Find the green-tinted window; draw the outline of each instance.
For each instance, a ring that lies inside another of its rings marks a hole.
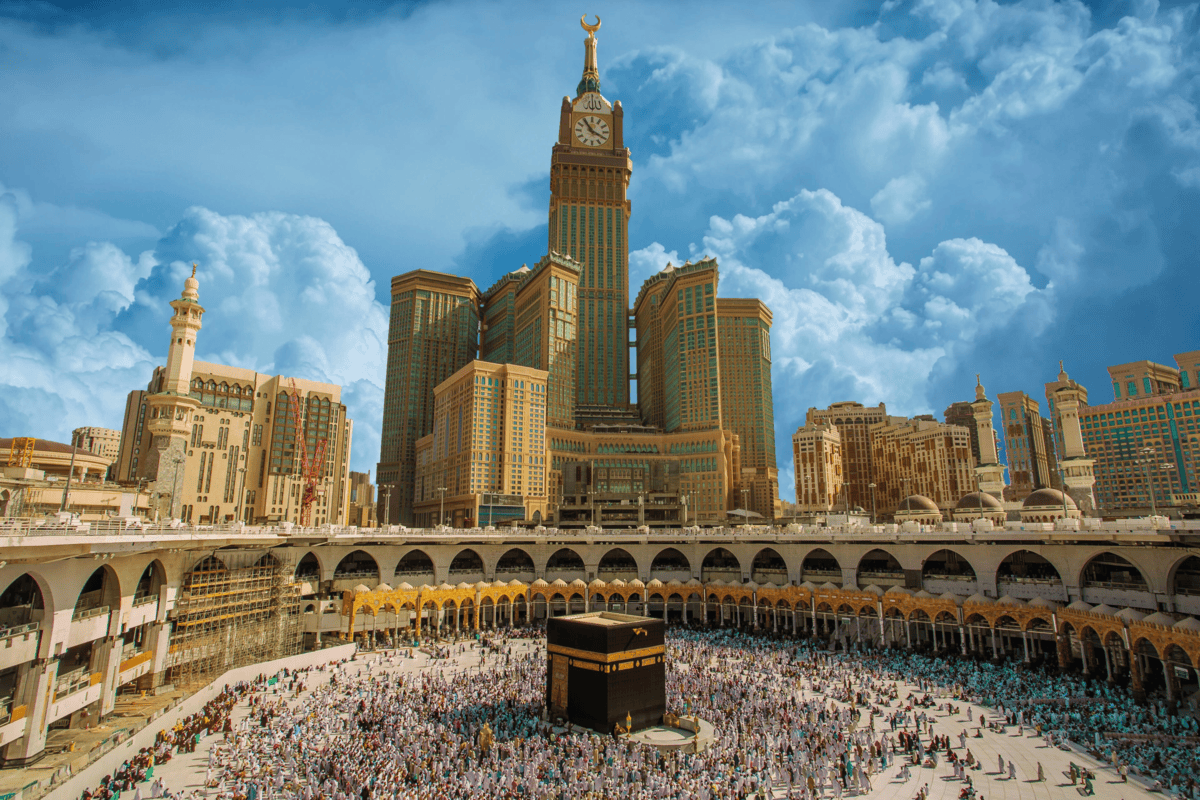
[[[1127,395],[1131,397],[1137,395],[1137,389],[1135,381],[1129,381],[1127,385]]]
[[[1146,394],[1148,395],[1152,394],[1151,382],[1148,377],[1143,377],[1143,387]]]

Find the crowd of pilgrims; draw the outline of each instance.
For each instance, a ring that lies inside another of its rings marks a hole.
[[[960,797],[979,800],[971,774],[983,767],[971,750],[971,738],[983,738],[982,727],[1032,729],[1052,746],[1070,739],[1124,770],[1142,773],[1183,797],[1199,798],[1193,776],[1200,773],[1200,748],[1180,737],[1197,734],[1196,718],[1188,714],[1169,715],[1156,703],[1136,704],[1126,690],[1091,679],[955,657],[934,657],[903,650],[866,651],[845,656],[827,654],[814,643],[727,630],[668,629],[667,678],[668,709],[709,720],[716,728],[709,749],[701,753],[665,752],[621,738],[553,727],[542,718],[546,661],[541,649],[517,643],[537,634],[529,629],[486,635],[480,643],[444,645],[437,656],[470,656],[429,670],[397,672],[408,652],[385,651],[315,668],[329,679],[308,681],[308,669],[229,687],[197,714],[160,734],[154,750],[138,755],[156,763],[195,746],[204,735],[223,735],[211,748],[203,788],[174,797],[217,796],[231,800],[368,800],[382,798],[634,798],[842,797],[870,791],[877,780],[910,779],[910,766],[946,766],[961,783]],[[934,710],[962,712],[952,704],[972,702],[994,708],[991,723],[979,715],[954,737],[933,733]],[[126,765],[126,780],[110,779],[91,796],[109,798],[129,787],[138,767]],[[1158,740],[1130,741],[1103,737],[1104,733],[1164,735]],[[247,699],[250,714],[233,723],[232,708]],[[1090,791],[1090,777],[1072,768],[1070,779]],[[1015,780],[1014,764],[999,758],[1000,772]],[[150,797],[171,796],[158,781],[148,791]],[[485,724],[493,736],[489,747],[479,740]],[[1040,764],[1028,779],[1046,780]],[[928,788],[916,787],[916,800],[924,800]]]

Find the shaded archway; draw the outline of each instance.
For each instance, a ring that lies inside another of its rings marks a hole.
[[[318,582],[321,578],[321,571],[320,564],[314,553],[308,551],[298,563],[295,572],[295,578],[299,581]]]
[[[937,551],[926,558],[922,566],[922,585],[925,590],[938,595],[947,592],[963,595],[970,595],[976,593],[978,585],[976,573],[970,563],[955,551],[947,549]]]
[[[1200,596],[1200,556],[1189,556],[1181,562],[1176,569],[1172,579],[1171,590],[1172,594],[1194,597]]]
[[[789,582],[787,564],[777,551],[771,548],[764,548],[757,553],[752,561],[751,580],[760,585],[769,584],[784,586]]]
[[[615,548],[608,551],[600,560],[597,572],[600,579],[610,581],[618,578],[624,580],[631,580],[638,577],[636,561],[630,553],[621,548]]]
[[[801,582],[807,581],[818,585],[827,582],[840,586],[844,583],[840,564],[834,556],[823,548],[818,548],[811,551],[806,555],[801,564]]]
[[[675,548],[666,548],[658,553],[653,559],[650,570],[651,576],[661,579],[665,582],[674,579],[685,583],[691,576],[690,562],[684,554]]]
[[[117,576],[110,566],[106,564],[93,571],[79,593],[74,609],[73,618],[78,619],[105,613],[120,605],[121,592]]]
[[[394,575],[397,582],[406,582],[413,586],[418,587],[424,584],[434,585],[436,579],[436,575],[433,561],[424,551],[418,549],[410,551],[400,558],[394,569]]]
[[[133,605],[137,606],[158,600],[161,588],[166,582],[166,571],[161,562],[156,559],[145,568],[136,585],[134,593]]]
[[[526,581],[532,580],[535,574],[535,566],[532,558],[525,550],[518,548],[512,548],[503,554],[497,562],[495,575],[503,577],[506,582],[514,579]]]
[[[45,600],[38,582],[27,572],[16,579],[0,595],[0,627],[8,628],[43,622],[45,612]]]
[[[722,547],[718,547],[710,551],[702,561],[701,572],[701,582],[708,583],[718,580],[740,582],[742,578],[742,573],[739,560],[732,552]]]
[[[1114,606],[1151,607],[1155,605],[1154,598],[1149,595],[1147,581],[1139,569],[1123,557],[1107,551],[1096,555],[1085,566],[1081,574],[1081,594],[1084,601],[1095,604],[1106,603]]]
[[[362,550],[355,550],[341,559],[334,571],[334,580],[358,580],[379,579],[379,568],[377,563],[371,555]]]
[[[858,586],[876,585],[881,587],[904,586],[905,582],[905,577],[903,568],[895,557],[887,551],[876,548],[865,554],[859,561],[857,574]]]
[[[1067,594],[1059,571],[1049,560],[1038,554],[1028,550],[1018,550],[1005,557],[998,566],[996,576],[999,596],[1007,595],[1024,600],[1040,597],[1059,602],[1067,602]]]
[[[467,548],[455,555],[449,567],[448,578],[449,583],[454,584],[460,582],[474,583],[484,578],[484,565],[481,557],[473,549]]]
[[[561,548],[552,554],[547,561],[545,574],[548,581],[552,581],[559,578],[565,580],[586,579],[585,565],[581,556],[574,550],[570,548]]]

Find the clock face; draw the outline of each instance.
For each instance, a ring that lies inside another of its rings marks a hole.
[[[577,120],[574,131],[578,140],[585,145],[592,146],[599,146],[608,141],[610,134],[609,126],[601,117],[588,115]]]

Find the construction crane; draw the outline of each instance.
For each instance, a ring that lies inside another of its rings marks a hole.
[[[36,439],[32,437],[18,437],[11,440],[7,466],[27,469],[31,467]]]
[[[300,527],[311,526],[312,506],[321,490],[319,486],[324,468],[324,459],[328,440],[323,438],[317,441],[316,452],[310,460],[308,452],[306,432],[302,423],[300,407],[300,397],[294,379],[290,379],[291,393],[288,395],[291,407],[301,461],[301,492],[299,522]]]

